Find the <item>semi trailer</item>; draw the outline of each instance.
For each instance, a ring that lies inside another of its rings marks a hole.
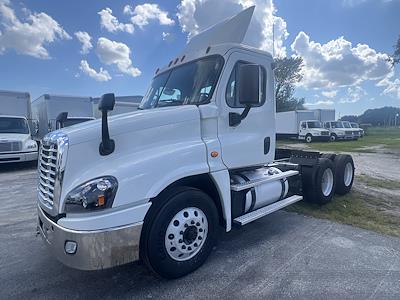
[[[68,96],[44,94],[32,102],[32,116],[36,121],[36,125],[34,139],[39,142],[46,134],[57,129],[57,118],[62,113],[68,113],[68,120],[66,120],[65,127],[94,119],[93,116],[92,106],[90,97],[86,97]]]
[[[298,110],[294,111],[280,112],[276,113],[276,128],[277,138],[293,138],[306,141],[308,143],[315,141],[330,141],[330,136],[329,131],[324,128],[322,123],[319,120],[315,119],[315,112],[310,110]]]
[[[32,139],[31,133],[31,129],[33,126],[31,111],[30,94],[26,92],[4,91],[0,91],[0,163],[9,163],[31,161],[37,160],[38,156],[38,148],[36,144]]]
[[[114,94],[103,94],[98,107],[102,115],[101,119],[46,134],[41,145],[38,174],[38,232],[54,256],[68,266],[86,271],[108,268],[141,259],[152,271],[166,278],[176,278],[192,272],[204,263],[219,238],[217,227],[222,226],[227,233],[235,227],[239,228],[298,201],[304,200],[322,204],[328,203],[335,193],[346,194],[351,190],[354,176],[354,164],[351,156],[289,150],[276,148],[273,58],[269,53],[243,45],[242,42],[255,7],[250,7],[237,15],[193,37],[182,53],[157,71],[137,111],[121,115],[107,116],[116,103]]]

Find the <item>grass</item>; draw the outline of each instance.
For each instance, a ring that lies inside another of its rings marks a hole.
[[[344,196],[335,196],[331,202],[322,206],[312,204],[302,201],[286,208],[287,211],[289,211],[311,216],[313,217],[326,219],[378,232],[384,234],[400,237],[400,217],[386,214],[383,210],[378,209],[380,200],[353,190],[352,192]]]
[[[382,188],[390,190],[400,190],[400,182],[398,181],[386,179],[382,179],[376,178],[366,175],[361,175],[356,178],[361,182],[362,182],[368,186],[379,188]]]
[[[400,128],[369,128],[367,131],[367,135],[361,138],[356,141],[341,141],[325,143],[319,142],[313,143],[309,146],[314,149],[319,151],[342,152],[375,152],[374,149],[368,149],[369,147],[382,145],[385,148],[389,150],[400,151]],[[298,141],[283,141],[278,144],[284,144],[299,143]]]

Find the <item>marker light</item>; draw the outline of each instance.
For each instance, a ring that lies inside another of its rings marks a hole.
[[[77,243],[73,241],[66,241],[65,244],[64,249],[65,247],[65,251],[67,254],[71,254],[71,255],[76,253],[77,249]]]

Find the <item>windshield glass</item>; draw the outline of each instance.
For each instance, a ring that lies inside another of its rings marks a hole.
[[[349,122],[343,122],[344,127],[347,128],[352,128]]]
[[[359,128],[359,125],[356,123],[351,123],[351,127],[354,128]]]
[[[26,120],[22,118],[13,118],[9,117],[5,118],[4,117],[0,118],[0,133],[10,133],[25,134],[29,134],[29,128]]]
[[[322,128],[322,126],[321,122],[317,121],[309,121],[311,122],[307,122],[308,128]]]
[[[151,84],[138,109],[150,109],[148,108],[193,104],[201,104],[209,102],[218,79],[223,63],[222,57],[218,56],[211,56],[184,64],[161,74],[157,76],[152,80]]]
[[[332,122],[331,125],[332,123],[332,128],[343,128],[342,122]]]

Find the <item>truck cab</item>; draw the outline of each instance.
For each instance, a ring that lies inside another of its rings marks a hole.
[[[227,233],[235,226],[239,228],[271,213],[303,199],[321,204],[329,202],[335,192],[345,194],[350,190],[353,181],[354,165],[351,156],[331,156],[327,158],[316,152],[287,151],[276,149],[275,138],[275,111],[273,61],[271,54],[241,44],[253,13],[254,6],[192,38],[185,51],[157,71],[137,111],[109,117],[108,113],[114,109],[115,94],[104,94],[99,103],[101,119],[66,128],[47,134],[42,141],[38,169],[38,231],[53,254],[63,263],[77,269],[94,270],[112,267],[140,259],[152,270],[163,277],[176,278],[185,275],[201,266],[211,252],[218,238],[217,229],[221,225]]]
[[[324,129],[322,124],[320,121],[316,120],[304,120],[306,121],[301,121],[299,125],[299,137],[300,139],[304,139],[307,143],[310,143],[314,141],[329,141],[330,139],[330,134],[328,130]]]
[[[36,142],[32,140],[31,134],[28,121],[25,117],[5,115],[0,115],[0,163],[22,162],[29,161],[35,161],[38,157],[38,148]]]
[[[354,135],[353,130],[349,129],[347,129],[344,125],[342,121],[326,121],[328,122],[324,122],[324,126],[330,133],[330,139],[331,141],[344,140],[352,140],[354,139]]]

